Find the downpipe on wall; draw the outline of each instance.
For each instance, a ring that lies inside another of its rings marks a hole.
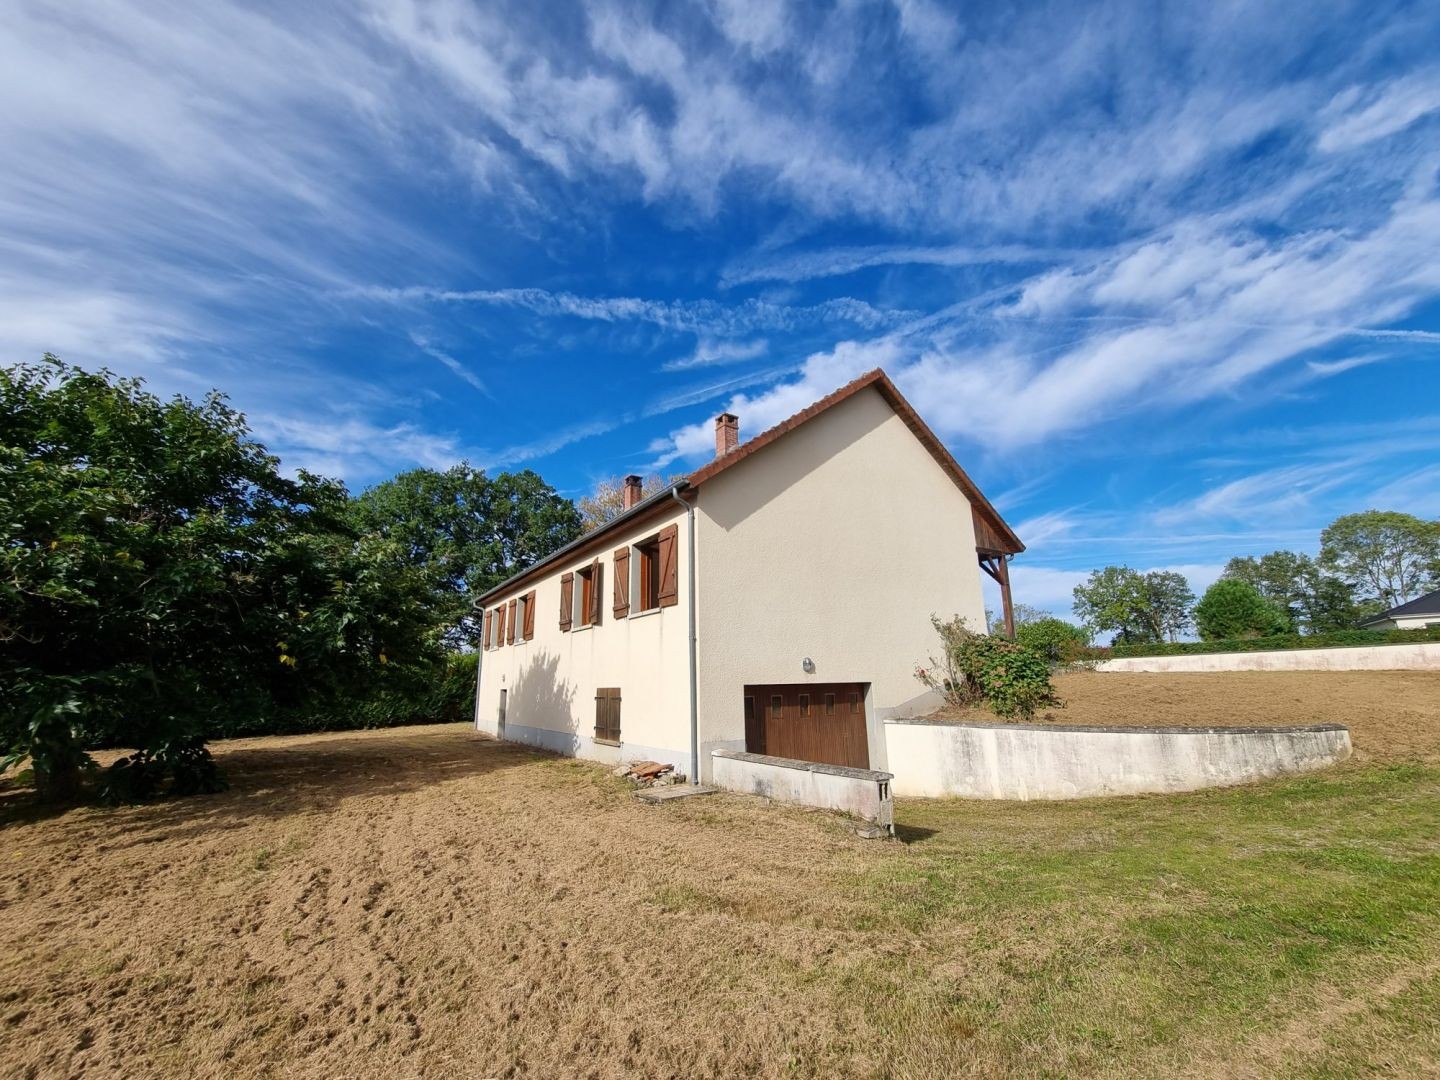
[[[671,497],[686,509],[688,520],[687,562],[688,566],[688,626],[691,764],[690,769],[690,783],[699,785],[700,781],[698,726],[697,655],[697,638],[695,512],[694,505],[680,496],[681,484],[671,488]]]

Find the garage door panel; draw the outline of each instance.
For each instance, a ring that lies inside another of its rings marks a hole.
[[[844,766],[868,768],[868,739],[864,709],[864,684],[838,683],[834,684],[755,684],[744,687],[746,744],[751,752]]]

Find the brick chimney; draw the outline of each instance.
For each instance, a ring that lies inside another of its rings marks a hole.
[[[628,510],[639,503],[642,498],[642,476],[632,474],[625,477],[623,487],[623,509]]]
[[[722,457],[735,449],[738,444],[739,419],[736,415],[728,413],[722,413],[715,418],[716,458]]]

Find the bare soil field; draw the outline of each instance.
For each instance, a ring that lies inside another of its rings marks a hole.
[[[1205,707],[1207,723],[1343,721],[1354,725],[1357,761],[1315,777],[1191,795],[1028,805],[915,800],[898,806],[899,841],[861,841],[841,819],[723,794],[657,808],[641,804],[603,768],[494,743],[456,725],[227,742],[214,747],[233,788],[220,795],[121,809],[81,808],[46,817],[13,789],[0,794],[0,1077],[1133,1076],[1436,1075],[1440,1059],[1440,678],[1375,676],[1195,676],[1103,674],[1066,677],[1064,720],[1118,722],[1117,711],[1170,725]]]
[[[1349,726],[1356,760],[1440,759],[1440,672],[1393,671],[1389,672],[1228,672],[1175,674],[1090,672],[1065,673],[1056,678],[1056,687],[1066,707],[1045,712],[1037,721],[1079,725],[1200,727],[1273,726],[1337,723]],[[944,715],[995,723],[995,716],[978,710],[948,710]]]

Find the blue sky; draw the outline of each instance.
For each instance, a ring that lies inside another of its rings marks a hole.
[[[1013,567],[1018,599],[1064,613],[1074,581],[1106,562],[1181,569],[1201,589],[1230,555],[1313,547],[1334,515],[1375,506],[1440,517],[1440,9],[1431,4],[939,5],[920,0],[799,5],[770,0],[658,6],[353,0],[332,4],[17,1],[0,13],[0,340],[11,362],[52,350],[78,363],[146,376],[162,392],[225,389],[283,461],[366,485],[412,465],[534,469],[572,496],[607,474],[688,469],[711,452],[710,417],[728,407],[752,435],[869,368],[883,365],[1030,545]]]

